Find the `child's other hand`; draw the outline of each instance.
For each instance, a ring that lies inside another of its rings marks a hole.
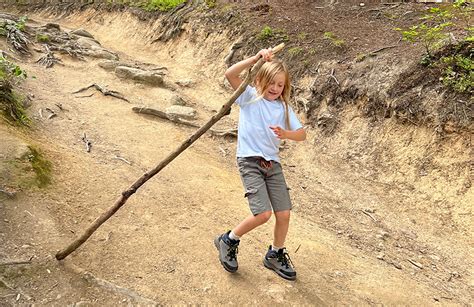
[[[287,138],[286,133],[287,131],[278,126],[270,126],[269,128],[273,131],[278,138],[282,140]]]
[[[261,57],[267,62],[271,61],[273,58],[273,53],[272,49],[268,48],[270,49],[263,49],[259,51],[255,57],[257,62],[260,57]]]

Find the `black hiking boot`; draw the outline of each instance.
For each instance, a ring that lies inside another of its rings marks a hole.
[[[218,236],[215,238],[214,243],[219,252],[219,259],[222,265],[226,271],[233,273],[237,271],[238,267],[237,257],[239,241],[230,239],[229,236],[230,230],[228,232]]]
[[[263,260],[263,263],[265,267],[273,271],[283,278],[290,280],[296,280],[296,273],[292,266],[291,260],[285,248],[280,249],[277,251],[272,250],[271,244],[267,253]]]

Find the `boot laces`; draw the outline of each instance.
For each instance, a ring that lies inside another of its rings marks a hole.
[[[278,257],[277,260],[284,266],[288,269],[290,266],[291,265],[294,269],[294,265],[289,255],[286,250],[284,250],[280,253],[278,253]]]
[[[230,244],[229,247],[227,255],[229,258],[229,260],[236,260],[236,256],[238,253],[238,244]]]

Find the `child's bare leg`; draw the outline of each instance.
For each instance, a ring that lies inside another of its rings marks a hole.
[[[273,246],[282,248],[284,245],[289,226],[290,214],[290,210],[283,210],[285,211],[281,211],[275,212],[275,216],[276,220],[274,230],[274,235]]]
[[[264,212],[254,216],[253,215],[246,218],[241,222],[233,229],[233,233],[238,236],[240,237],[257,227],[265,223],[270,219],[272,212],[273,211],[266,211]]]

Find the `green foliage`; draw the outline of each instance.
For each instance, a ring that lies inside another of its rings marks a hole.
[[[38,34],[37,33],[36,38],[38,42],[42,42],[43,43],[48,42],[50,41],[50,37],[48,35],[44,34]]]
[[[273,30],[272,28],[268,26],[264,26],[260,32],[257,36],[257,38],[261,40],[265,40],[270,38],[274,36]]]
[[[458,54],[453,56],[443,57],[440,62],[446,66],[444,69],[442,80],[445,85],[453,89],[458,92],[463,93],[473,93],[474,89],[474,60],[470,57],[465,56]]]
[[[0,80],[14,81],[14,77],[19,78],[26,79],[27,75],[26,71],[21,69],[19,66],[9,61],[2,56],[0,54]]]
[[[452,4],[429,8],[426,13],[421,19],[420,23],[407,29],[402,29],[398,28],[394,30],[400,31],[404,40],[414,43],[414,44],[419,43],[424,47],[426,53],[423,57],[421,63],[425,65],[430,65],[432,61],[432,53],[443,45],[448,36],[447,31],[450,27],[466,28],[468,35],[463,39],[469,42],[474,40],[471,24],[473,7],[468,6],[466,0],[457,0]]]
[[[51,171],[52,167],[51,162],[45,159],[39,150],[32,146],[28,146],[30,152],[27,157],[26,157],[31,164],[31,166],[36,175],[35,182],[38,187],[44,187],[51,183]]]
[[[12,120],[12,121],[24,126],[29,126],[30,122],[23,105],[23,99],[12,90],[12,83],[16,83],[18,80],[26,78],[26,72],[17,65],[5,59],[4,57],[0,56],[0,109],[6,118]]]
[[[308,34],[306,32],[302,32],[298,34],[297,38],[302,41],[303,40],[305,40]]]
[[[443,45],[443,40],[447,38],[447,33],[444,32],[445,29],[453,24],[450,22],[444,22],[444,23],[431,26],[424,23],[410,27],[408,30],[397,29],[395,30],[401,31],[403,39],[404,40],[414,43],[421,43],[425,49],[427,55],[430,57],[432,56],[432,52],[437,49]]]
[[[264,26],[257,36],[258,39],[263,41],[272,39],[282,41],[288,41],[289,39],[288,35],[284,30],[280,29],[272,29],[272,28],[268,26]]]
[[[300,47],[293,47],[288,50],[288,53],[292,58],[297,56],[303,52],[303,49]]]
[[[332,45],[337,46],[335,47],[341,48],[345,46],[345,41],[339,38],[332,32],[325,32],[323,36],[324,36],[324,38],[330,41]]]
[[[471,27],[467,29],[468,33],[468,34],[465,39],[465,41],[470,42],[474,42],[474,27]]]
[[[207,0],[205,1],[207,6],[207,7],[211,9],[216,7],[217,1],[218,0]]]
[[[143,8],[148,11],[154,11],[158,10],[164,12],[168,11],[185,2],[185,0],[149,0],[148,2],[143,5]]]
[[[28,18],[27,16],[23,16],[21,17],[20,17],[18,22],[16,24],[17,29],[21,31],[24,31],[25,30],[26,22]]]

